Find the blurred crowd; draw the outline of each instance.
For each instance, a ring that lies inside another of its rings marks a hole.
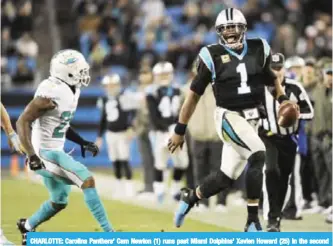
[[[37,69],[38,44],[33,38],[33,27],[32,4],[30,1],[15,1],[5,0],[1,2],[1,82],[3,87],[5,84],[22,85],[30,84],[34,79],[35,73]]]
[[[143,66],[151,66],[159,60],[169,60],[177,70],[177,77],[180,82],[185,82],[190,68],[200,48],[204,45],[217,42],[217,37],[214,26],[216,15],[227,6],[238,8],[244,12],[248,22],[247,38],[258,37],[264,38],[271,44],[273,52],[283,52],[287,57],[294,55],[306,56],[311,55],[315,57],[332,56],[332,33],[331,14],[321,11],[331,9],[331,5],[325,1],[281,0],[276,1],[258,0],[228,0],[224,1],[216,0],[203,1],[191,0],[102,0],[98,1],[84,0],[77,0],[74,5],[74,10],[77,14],[78,28],[80,33],[79,48],[94,67],[113,66],[116,71],[125,75],[130,69],[136,71]],[[313,12],[313,7],[319,10]]]

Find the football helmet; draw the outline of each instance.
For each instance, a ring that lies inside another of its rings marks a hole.
[[[153,68],[152,73],[153,71],[154,81],[157,83],[161,85],[168,85],[172,82],[174,75],[174,70],[173,65],[169,62],[158,62]]]
[[[69,49],[65,49],[67,50],[62,50],[58,52],[52,57],[50,67],[50,75],[55,78],[59,79],[71,86],[81,87],[81,85],[88,86],[90,82],[90,78],[89,71],[90,67],[83,55],[79,52],[75,50]]]
[[[102,82],[101,82],[104,87],[106,91],[109,96],[115,96],[119,94],[121,90],[121,80],[119,75],[117,74],[114,74],[110,75],[106,75],[102,80]]]
[[[228,8],[221,11],[217,17],[215,24],[216,31],[220,38],[222,44],[232,49],[238,49],[242,48],[246,30],[247,30],[247,22],[244,16],[240,10],[233,8]]]

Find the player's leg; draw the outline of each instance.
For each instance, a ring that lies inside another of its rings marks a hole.
[[[106,212],[99,196],[96,189],[95,184],[94,178],[90,172],[84,165],[79,162],[74,160],[71,156],[62,151],[56,151],[42,150],[40,154],[43,159],[47,161],[52,167],[59,175],[65,178],[82,189],[84,196],[84,200],[90,211],[104,231],[113,231],[112,227],[108,219]]]
[[[132,178],[132,171],[131,167],[129,163],[130,153],[130,142],[127,136],[126,132],[120,132],[119,135],[117,147],[118,151],[118,158],[122,169],[126,179],[124,185],[125,183],[125,192],[127,196],[133,196],[135,192],[134,189]]]
[[[183,202],[188,205],[181,205],[175,217],[176,226],[180,226],[185,216],[194,204],[201,198],[207,198],[225,189],[230,187],[234,180],[238,178],[244,169],[247,159],[248,163],[248,168],[246,178],[246,184],[248,200],[248,219],[245,227],[245,231],[258,231],[262,230],[259,220],[258,213],[259,200],[262,188],[263,174],[262,170],[265,162],[265,147],[255,130],[255,126],[250,125],[245,119],[236,113],[230,112],[223,110],[217,109],[216,114],[215,121],[218,134],[225,144],[222,154],[222,161],[221,170],[213,173],[206,178],[203,184],[198,187],[195,193],[185,189],[182,196],[191,197]]]
[[[225,142],[230,143],[243,159],[247,160],[248,164],[247,172],[245,178],[248,203],[247,209],[248,211],[248,219],[246,224],[245,231],[257,231],[262,229],[259,222],[258,211],[259,201],[262,189],[263,175],[263,168],[265,161],[265,148],[264,144],[255,130],[257,121],[253,121],[251,125],[247,120],[235,113],[228,112],[224,114],[222,121],[222,134],[225,140]],[[225,170],[224,171],[231,179],[233,174],[233,173]],[[243,166],[239,166],[234,172],[235,175],[236,173],[244,171],[239,169]],[[230,164],[230,171],[233,171],[233,168]]]
[[[159,202],[163,202],[165,193],[165,186],[163,177],[164,173],[164,171],[167,167],[168,156],[168,152],[166,143],[165,138],[166,140],[166,133],[157,131],[154,135],[153,148],[155,171],[153,187],[154,188],[154,192],[156,195]]]
[[[280,213],[281,215],[282,211],[287,192],[288,188],[288,184],[290,175],[292,172],[294,168],[295,163],[297,162],[296,158],[300,158],[300,156],[297,157],[296,151],[297,147],[296,143],[294,143],[291,139],[290,142],[281,148],[279,150],[279,156],[280,178],[279,187],[278,191],[279,195],[279,199],[278,204]]]
[[[208,143],[205,141],[200,141],[194,140],[193,143],[193,165],[195,181],[195,185],[197,185],[201,184],[206,176],[209,175],[210,169],[209,162],[209,158]],[[199,206],[204,208],[207,207],[208,209],[209,202],[208,204],[208,199],[202,199]],[[218,160],[220,160],[221,156],[215,161],[219,162]],[[223,148],[221,148],[220,153],[222,149]]]
[[[173,176],[173,180],[171,186],[171,194],[175,200],[179,200],[180,198],[181,180],[184,175],[186,170],[188,167],[189,163],[188,150],[186,142],[183,145],[183,146],[182,150],[179,149],[175,151],[176,152],[171,155],[174,165]],[[168,151],[166,146],[166,151]]]
[[[263,136],[262,138],[265,144],[266,148],[266,158],[265,165],[266,163],[264,174],[265,172],[264,185],[264,204],[263,208],[264,218],[268,218],[268,224],[267,229],[269,232],[271,227],[276,227],[276,222],[280,219],[280,215],[281,211],[279,208],[279,192],[277,192],[278,186],[280,182],[280,171],[278,163],[278,156],[279,152],[273,137],[269,137]]]
[[[53,177],[44,177],[47,175],[44,175],[43,178],[44,183],[48,190],[50,197],[50,199],[44,202],[38,210],[31,216],[27,219],[23,218],[18,221],[17,225],[22,235],[22,245],[26,245],[26,233],[30,231],[34,231],[39,225],[46,221],[50,219],[67,206],[68,202],[68,196],[70,192],[71,186],[62,182],[59,178]]]
[[[121,182],[122,175],[121,168],[121,163],[118,158],[118,148],[117,143],[118,145],[117,137],[115,133],[108,131],[106,134],[106,140],[108,147],[108,154],[109,158],[113,165],[113,169],[115,177],[115,186],[113,187],[114,193],[116,197],[120,196],[122,187]]]
[[[223,163],[221,169],[217,171],[211,172],[195,190],[187,189],[189,188],[182,189],[182,195],[180,204],[178,209],[175,215],[175,226],[180,227],[184,220],[186,215],[197,202],[202,199],[207,199],[214,195],[215,195],[231,186],[235,177],[237,180],[236,174],[231,178],[227,175],[226,175],[225,171],[228,171],[227,164],[223,169]],[[224,144],[222,152],[222,163],[226,160],[228,165],[230,161],[238,163],[232,166],[237,166],[242,165],[244,169],[246,164],[245,160],[241,159],[238,153],[234,150],[232,146],[228,144]],[[241,172],[237,175],[239,176]]]

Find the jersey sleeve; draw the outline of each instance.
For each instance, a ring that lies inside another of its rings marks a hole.
[[[308,120],[312,119],[314,115],[314,111],[313,106],[311,102],[307,93],[301,83],[298,82],[296,83],[297,91],[298,96],[297,94],[298,103],[300,110],[300,119]]]
[[[58,104],[58,102],[60,99],[57,85],[51,82],[47,81],[43,81],[38,87],[35,93],[35,97],[41,97],[50,99],[56,104]]]
[[[276,76],[272,70],[271,67],[271,49],[269,45],[265,39],[261,39],[261,40],[263,44],[264,61],[263,65],[264,81],[265,85],[270,86],[274,86],[274,81],[275,83]]]
[[[197,67],[196,74],[191,84],[190,89],[194,92],[199,95],[202,95],[204,92],[209,83],[212,81],[212,73],[205,63],[202,57],[200,57],[200,53],[198,59],[197,57],[196,65]]]

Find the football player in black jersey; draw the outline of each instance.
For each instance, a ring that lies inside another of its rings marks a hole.
[[[150,136],[152,143],[154,157],[155,175],[153,186],[159,202],[162,202],[165,195],[165,185],[163,181],[163,171],[166,170],[169,157],[167,145],[168,139],[172,134],[180,110],[181,92],[180,88],[173,84],[173,65],[169,62],[159,62],[153,67],[154,83],[147,91],[147,103],[150,117],[153,128],[150,134]],[[181,186],[180,181],[189,163],[188,155],[187,151],[177,151],[172,157],[174,166],[173,181],[171,185],[171,194],[175,199],[179,200],[180,196],[180,190]]]
[[[127,95],[124,89],[122,89],[121,84],[120,75],[114,74],[109,76],[105,76],[102,81],[102,84],[105,88],[107,97],[101,99],[99,105],[102,109],[102,113],[99,130],[98,137],[96,141],[97,146],[100,148],[102,144],[102,136],[106,131],[106,139],[109,157],[113,165],[116,178],[116,183],[114,189],[114,196],[121,196],[125,194],[127,196],[133,196],[135,192],[132,182],[132,171],[129,164],[130,150],[130,144],[133,133],[131,129],[137,104],[131,103],[136,99],[132,96]],[[124,172],[126,179],[123,186],[121,181]]]
[[[178,147],[182,147],[187,124],[192,115],[201,96],[210,83],[213,88],[216,101],[215,120],[216,129],[221,139],[224,143],[220,170],[207,176],[203,183],[194,190],[183,188],[180,205],[175,215],[175,223],[177,227],[181,226],[187,213],[201,198],[208,198],[229,187],[240,175],[248,162],[246,178],[246,183],[248,203],[248,216],[244,231],[262,231],[258,215],[258,203],[262,188],[263,174],[263,167],[265,159],[265,146],[257,134],[256,127],[260,116],[265,94],[265,85],[269,86],[271,90],[275,89],[277,97],[280,102],[288,100],[270,67],[271,54],[269,45],[262,39],[246,39],[247,22],[244,16],[238,9],[229,8],[220,12],[217,18],[215,26],[219,39],[219,43],[206,46],[201,49],[198,59],[197,72],[181,110],[175,132],[169,141],[168,146],[170,151],[174,152]]]

